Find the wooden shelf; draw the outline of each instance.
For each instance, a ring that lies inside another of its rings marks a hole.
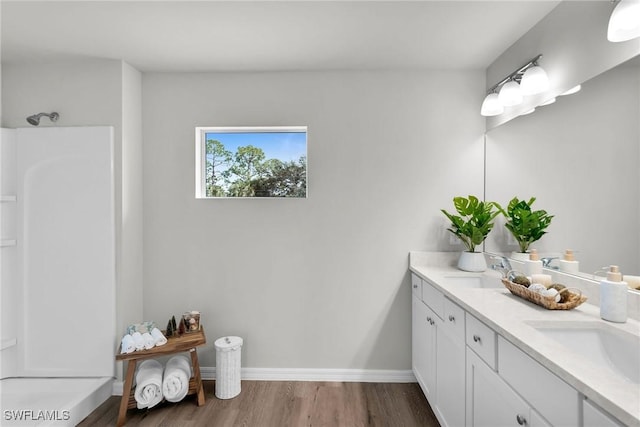
[[[180,336],[171,337],[167,337],[167,343],[159,347],[155,347],[149,350],[136,351],[126,354],[120,354],[121,348],[119,347],[115,357],[116,360],[127,361],[127,371],[118,415],[117,426],[119,427],[124,425],[126,421],[126,413],[128,409],[137,408],[133,383],[134,376],[138,360],[142,360],[159,356],[173,354],[183,352],[190,352],[194,376],[189,380],[189,388],[188,395],[194,394],[197,395],[197,405],[200,406],[204,405],[205,399],[196,347],[206,344],[206,337],[202,326],[198,332],[186,333]]]

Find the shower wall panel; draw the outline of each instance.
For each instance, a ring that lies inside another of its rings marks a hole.
[[[85,127],[67,128],[49,127],[17,129],[18,221],[18,242],[22,288],[21,332],[18,346],[21,353],[22,376],[110,376],[114,375],[115,325],[115,245],[113,159],[113,127]]]

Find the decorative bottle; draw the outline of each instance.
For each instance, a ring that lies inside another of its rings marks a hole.
[[[562,259],[559,260],[559,270],[566,273],[577,274],[579,271],[579,262],[575,260],[573,250],[567,249]]]
[[[602,319],[613,322],[624,323],[627,319],[627,301],[628,287],[626,282],[622,281],[622,275],[619,270],[619,267],[615,265],[610,265],[606,278],[601,281],[600,288],[600,315]]]
[[[542,270],[543,266],[536,249],[531,249],[529,253],[529,259],[524,261],[524,269],[525,275],[530,277],[535,274],[542,274]]]

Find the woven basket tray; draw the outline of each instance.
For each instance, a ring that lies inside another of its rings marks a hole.
[[[569,310],[578,306],[586,301],[587,297],[583,296],[580,290],[573,288],[566,288],[559,292],[561,293],[569,292],[569,295],[567,301],[560,303],[556,302],[554,297],[547,297],[530,290],[524,286],[514,283],[506,279],[502,279],[504,286],[513,294],[550,310]]]

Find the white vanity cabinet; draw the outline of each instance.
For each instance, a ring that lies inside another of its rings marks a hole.
[[[601,410],[595,406],[588,400],[584,398],[583,403],[583,427],[622,427],[622,424],[620,424],[608,415]]]
[[[431,284],[414,275],[412,279],[413,294],[412,303],[412,366],[414,374],[442,425],[447,426],[463,426],[465,422],[464,404],[465,392],[465,357],[464,353],[465,331],[465,311],[446,297]]]
[[[425,267],[426,273],[412,273],[413,299],[412,365],[415,375],[442,427],[464,426],[591,427],[621,427],[625,425],[638,425],[636,417],[624,424],[624,411],[618,416],[614,409],[608,412],[609,400],[599,401],[597,394],[584,385],[572,385],[571,371],[558,368],[565,362],[566,355],[560,355],[558,365],[553,363],[557,353],[537,336],[530,336],[522,325],[512,326],[509,322],[524,322],[513,313],[519,313],[520,307],[511,305],[510,293],[496,301],[494,291],[460,286],[463,281],[447,280],[466,276],[456,271],[454,276],[444,267],[436,266],[432,271]],[[544,319],[552,317],[545,314],[528,310],[528,314]],[[556,318],[568,318],[570,313],[554,313]],[[589,309],[577,317],[590,319]]]
[[[472,350],[467,347],[466,353],[467,357],[466,368],[467,377],[466,390],[466,426],[471,427],[521,426],[538,427],[550,427],[513,389]]]
[[[498,340],[498,371],[500,375],[508,383],[541,414],[553,425],[560,426],[579,426],[579,393],[565,382],[514,345],[499,335]]]
[[[464,310],[445,297],[444,302],[444,314],[441,326],[437,328],[437,370],[436,375],[437,407],[443,426],[465,426],[465,413],[460,407],[465,398],[465,314]]]
[[[433,405],[435,401],[436,379],[436,343],[438,323],[439,319],[414,293],[412,300],[412,366],[413,372],[427,398]]]

